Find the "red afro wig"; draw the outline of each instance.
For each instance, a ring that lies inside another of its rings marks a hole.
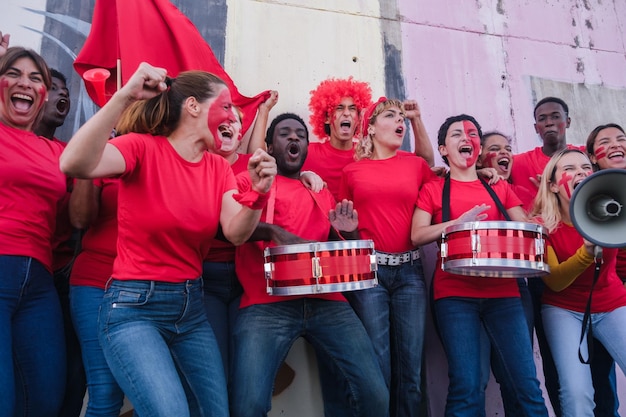
[[[321,139],[327,137],[328,133],[325,127],[327,117],[334,112],[334,110],[344,97],[348,97],[352,98],[360,115],[361,111],[369,106],[371,102],[371,89],[368,83],[353,80],[350,76],[348,79],[340,79],[332,78],[322,81],[315,90],[310,91],[311,96],[309,104],[309,108],[311,115],[309,120],[313,133],[316,137]],[[360,122],[354,135],[358,135]]]

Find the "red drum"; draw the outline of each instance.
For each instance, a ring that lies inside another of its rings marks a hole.
[[[378,284],[376,274],[377,267],[373,241],[369,240],[350,240],[346,241],[318,242],[270,247],[266,248],[264,252],[265,263],[264,267],[268,294],[273,295],[308,295],[324,293],[350,291],[371,288]]]
[[[441,254],[443,270],[451,273],[471,276],[513,278],[532,277],[548,274],[550,270],[548,265],[544,261],[546,235],[543,226],[532,223],[505,221],[478,221],[461,223],[446,227],[442,235]]]

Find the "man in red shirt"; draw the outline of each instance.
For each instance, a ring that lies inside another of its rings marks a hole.
[[[541,174],[552,156],[565,148],[579,148],[585,152],[584,145],[579,147],[567,144],[566,134],[571,122],[568,105],[561,99],[556,97],[545,97],[538,102],[534,108],[535,130],[542,140],[542,145],[524,153],[514,155],[511,177],[511,182],[515,185],[524,187],[532,191],[531,196],[536,194],[541,178]],[[595,342],[592,368],[597,406],[595,410],[595,416],[617,416],[618,403],[615,382],[616,380],[614,362],[601,344]],[[544,287],[543,280],[531,277],[528,281],[528,290],[530,291],[533,304],[534,326],[542,357],[546,388],[556,416],[561,417],[561,411],[559,401],[559,386],[557,373],[551,353],[545,337],[541,313],[541,299]],[[524,207],[532,206],[530,201],[524,201]]]
[[[235,260],[236,273],[244,289],[240,311],[233,331],[234,353],[232,364],[230,401],[231,413],[234,417],[266,415],[270,408],[273,382],[280,364],[297,338],[304,337],[315,349],[319,363],[333,369],[334,381],[323,381],[322,388],[325,398],[330,391],[334,408],[341,407],[343,411],[337,415],[369,416],[378,417],[387,414],[389,395],[370,340],[362,324],[341,293],[325,293],[313,295],[268,295],[264,275],[264,249],[269,246],[328,240],[341,234],[347,237],[356,237],[358,221],[351,202],[346,200],[336,205],[333,197],[326,188],[318,194],[307,189],[299,180],[301,169],[308,152],[308,132],[304,121],[295,114],[285,113],[277,117],[269,127],[266,139],[269,153],[275,157],[278,174],[259,224],[250,241],[238,247]],[[250,178],[244,173],[237,177],[241,192],[249,188]],[[338,398],[343,399],[343,405],[335,404]]]

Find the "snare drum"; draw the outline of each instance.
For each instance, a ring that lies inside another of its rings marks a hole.
[[[532,223],[505,221],[478,221],[461,223],[446,227],[442,235],[441,254],[443,270],[451,273],[472,276],[509,278],[532,277],[548,274],[550,270],[548,265],[544,262],[545,248],[545,232],[543,226]]]
[[[270,247],[266,248],[264,252],[265,263],[264,268],[267,285],[267,292],[271,295],[307,295],[334,292],[350,291],[370,288],[377,285],[376,272],[377,268],[373,240],[348,240],[346,241],[318,242]]]

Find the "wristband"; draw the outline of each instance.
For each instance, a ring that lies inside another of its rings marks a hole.
[[[238,203],[253,210],[260,210],[266,207],[270,192],[262,194],[253,190],[249,190],[243,193],[235,194],[234,193],[233,197]]]

